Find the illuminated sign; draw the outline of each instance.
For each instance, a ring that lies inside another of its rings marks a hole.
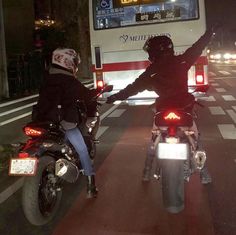
[[[160,2],[164,2],[164,0],[113,0],[113,6],[114,8],[118,8],[128,6],[137,5],[150,4]]]

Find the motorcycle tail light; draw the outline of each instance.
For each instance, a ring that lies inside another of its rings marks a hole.
[[[45,130],[41,128],[35,128],[29,127],[25,127],[24,129],[24,133],[28,136],[33,137],[37,137],[42,136],[45,132]]]
[[[20,152],[19,154],[18,152],[18,157],[21,158],[28,158],[29,157],[29,153],[25,152]]]
[[[172,111],[170,112],[169,112],[164,115],[164,119],[167,121],[176,121],[181,119],[180,115],[177,113]]]

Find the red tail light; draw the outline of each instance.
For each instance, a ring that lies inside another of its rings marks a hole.
[[[102,89],[104,86],[104,82],[102,80],[98,80],[100,81],[97,81],[97,88],[98,88]]]
[[[25,152],[20,152],[19,154],[18,152],[18,157],[21,158],[28,158],[29,157],[29,153]]]
[[[45,130],[40,128],[25,127],[24,130],[24,131],[27,136],[34,137],[38,137],[44,134],[45,132]]]
[[[195,73],[196,85],[200,85],[204,84],[204,65],[202,64],[196,64],[195,67]]]
[[[164,115],[164,119],[167,121],[176,121],[181,119],[180,114],[179,116],[176,112],[170,111],[172,112],[169,112]]]
[[[196,76],[196,83],[197,85],[204,84],[204,75],[203,74],[199,74],[197,75]]]

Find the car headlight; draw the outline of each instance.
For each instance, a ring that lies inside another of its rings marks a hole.
[[[220,54],[215,54],[214,57],[214,59],[221,59],[222,55]]]
[[[223,57],[225,58],[223,59],[227,59],[227,60],[232,58],[232,55],[229,53],[225,53]]]

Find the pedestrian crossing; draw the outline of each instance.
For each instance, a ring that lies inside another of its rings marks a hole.
[[[235,95],[229,93],[226,88],[221,87],[220,81],[216,83],[216,79],[213,77],[213,73],[211,73],[209,77],[210,77],[209,82],[210,87],[213,89],[211,93],[214,94],[214,90],[216,91],[216,95],[209,95],[210,96],[200,98],[200,99],[205,101],[208,107],[210,114],[214,116],[228,116],[232,122],[233,123],[217,123],[217,127],[223,139],[232,140],[236,139],[236,105],[231,103],[236,101]],[[227,104],[222,107],[217,105],[212,105],[217,102],[220,98],[221,99]],[[220,72],[224,75],[231,75],[227,72],[219,71],[217,72]],[[224,107],[231,107],[226,109]]]

